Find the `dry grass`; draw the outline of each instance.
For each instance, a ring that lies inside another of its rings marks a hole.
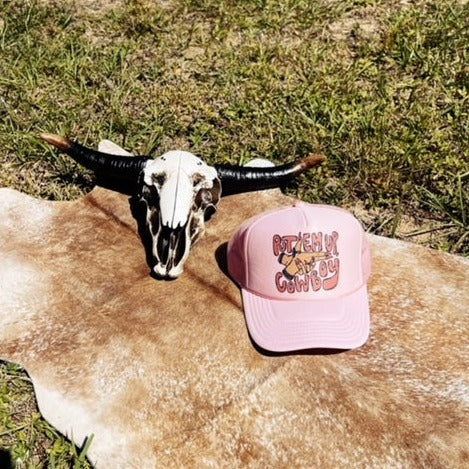
[[[425,0],[415,2],[367,0],[348,1],[268,0],[223,1],[219,0],[190,0],[54,1],[0,0],[0,184],[48,199],[74,199],[93,187],[93,176],[40,142],[36,136],[42,131],[66,134],[94,147],[103,138],[111,139],[133,152],[156,155],[170,148],[186,147],[210,162],[242,163],[259,156],[280,163],[320,149],[328,157],[327,165],[290,185],[289,192],[304,200],[345,206],[355,212],[370,232],[417,241],[442,250],[468,255],[469,247],[468,209],[469,203],[469,29],[469,8],[466,2]],[[41,467],[50,463],[50,445],[41,453],[37,465],[31,448],[13,431],[0,435],[0,445],[11,447],[19,467]],[[4,406],[0,413],[0,422],[8,421],[10,409]],[[10,378],[3,373],[0,383]]]

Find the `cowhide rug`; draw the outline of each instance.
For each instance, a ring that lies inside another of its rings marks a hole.
[[[221,468],[260,467],[425,467],[440,468],[469,467],[469,261],[403,242],[370,235],[374,271],[369,284],[372,324],[370,339],[361,349],[334,353],[324,350],[278,355],[265,353],[254,346],[246,330],[239,289],[226,275],[224,254],[227,241],[243,219],[265,210],[293,203],[277,190],[224,198],[202,241],[193,248],[182,277],[169,283],[151,278],[127,196],[98,188],[74,202],[53,202],[38,200],[10,189],[0,189],[0,358],[24,365],[33,380],[41,413],[53,426],[79,443],[91,434],[95,435],[88,454],[98,468],[209,467]]]

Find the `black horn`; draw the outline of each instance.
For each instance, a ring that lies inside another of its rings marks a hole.
[[[140,173],[143,169],[145,164],[149,157],[141,156],[131,157],[109,154],[101,152],[85,147],[78,143],[61,136],[45,133],[39,134],[43,140],[69,155],[76,161],[85,167],[93,171],[98,175],[104,178],[111,178],[131,182],[136,182]]]
[[[296,176],[321,163],[327,159],[322,155],[310,155],[310,156],[298,159],[290,163],[278,166],[268,167],[252,167],[229,165],[215,165],[222,188],[222,195],[228,195],[252,191],[275,188],[285,185],[292,177]]]

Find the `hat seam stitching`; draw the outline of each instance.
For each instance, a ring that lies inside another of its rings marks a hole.
[[[364,280],[361,284],[352,290],[332,298],[296,298],[292,297],[286,298],[276,298],[267,296],[254,291],[254,290],[244,287],[240,287],[248,293],[268,301],[291,302],[304,302],[327,301],[331,301],[343,298],[351,295],[355,293],[359,290],[364,287],[368,288],[368,282]]]

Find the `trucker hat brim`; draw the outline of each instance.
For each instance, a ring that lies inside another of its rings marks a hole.
[[[243,302],[247,326],[253,340],[263,349],[276,352],[280,352],[319,348],[350,349],[358,347],[364,344],[368,338],[370,326],[370,318],[367,288],[366,284],[353,292],[337,298],[324,300],[275,300],[263,297],[242,289]]]

